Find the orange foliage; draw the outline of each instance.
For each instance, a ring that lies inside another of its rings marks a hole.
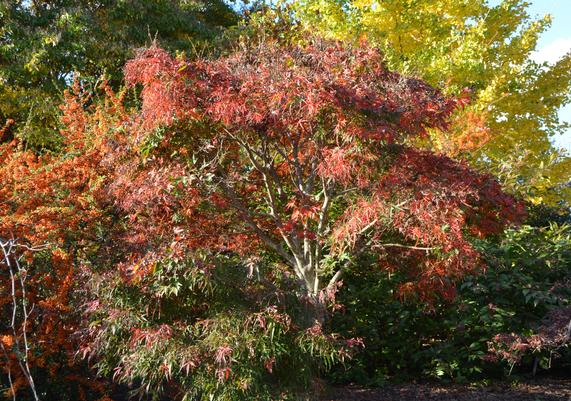
[[[442,152],[452,157],[455,157],[467,152],[475,151],[481,148],[491,139],[489,127],[485,124],[488,118],[486,114],[482,112],[468,111],[462,114],[462,118],[456,119],[448,131],[444,131],[440,130],[435,132],[436,140]]]
[[[75,350],[71,336],[77,328],[77,317],[69,303],[77,278],[77,262],[75,246],[94,240],[94,230],[103,217],[100,189],[102,183],[100,162],[104,153],[105,124],[110,125],[105,119],[112,115],[116,122],[118,114],[116,106],[121,103],[120,98],[108,93],[108,102],[98,108],[96,113],[86,111],[84,106],[86,99],[79,86],[75,85],[73,89],[76,93],[66,92],[66,103],[62,106],[63,116],[62,121],[66,124],[62,132],[65,139],[65,149],[62,155],[52,154],[37,154],[28,150],[22,150],[17,139],[0,145],[0,239],[16,239],[27,247],[20,248],[16,257],[22,257],[26,264],[26,294],[28,305],[33,308],[26,327],[19,325],[20,337],[26,331],[30,347],[28,363],[33,367],[44,368],[53,375],[57,374],[63,366],[67,365]],[[17,355],[10,352],[7,363],[3,364],[2,370],[11,372],[16,390],[25,385],[18,363]],[[9,289],[9,278],[6,265],[3,260],[0,264],[0,285]],[[0,333],[2,340],[8,350],[12,349],[9,345],[14,341],[10,333]],[[12,301],[9,293],[4,293],[0,299],[0,305],[11,306]],[[42,247],[42,251],[33,251],[29,247]],[[2,316],[3,321],[9,321],[9,316]]]

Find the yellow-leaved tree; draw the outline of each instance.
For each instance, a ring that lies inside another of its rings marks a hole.
[[[529,3],[522,0],[504,0],[497,6],[484,0],[298,0],[291,5],[296,19],[301,25],[330,38],[351,41],[365,40],[382,48],[388,66],[408,75],[416,75],[451,94],[459,94],[465,88],[470,88],[473,100],[471,106],[456,114],[450,132],[433,131],[428,145],[437,150],[451,155],[465,157],[474,165],[487,169],[499,176],[504,184],[523,195],[532,203],[561,204],[569,205],[571,198],[571,159],[568,154],[552,145],[552,138],[569,128],[569,124],[559,121],[558,110],[571,100],[571,51],[554,64],[538,63],[531,58],[539,37],[550,26],[551,16],[533,20],[527,10]]]

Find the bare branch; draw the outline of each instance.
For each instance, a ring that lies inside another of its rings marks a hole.
[[[437,247],[422,247],[409,245],[394,243],[385,243],[381,244],[377,244],[372,247],[372,248],[385,247],[398,247],[411,249],[418,250],[428,251],[438,249]]]
[[[35,401],[39,401],[33,377],[32,377],[28,361],[30,347],[28,342],[27,331],[28,319],[34,308],[28,309],[26,294],[25,280],[26,270],[19,264],[19,258],[15,256],[14,249],[18,247],[29,249],[33,249],[35,247],[20,246],[14,238],[5,242],[0,241],[0,247],[2,251],[4,259],[4,263],[8,268],[11,284],[12,312],[12,316],[10,326],[16,347],[22,356],[18,355],[18,363],[23,374],[27,381]],[[21,328],[23,340],[23,345],[20,344],[16,319],[18,307],[18,301],[16,291],[16,275],[20,286],[21,295],[22,299],[21,302],[23,317]],[[9,380],[11,384],[11,374],[9,371]],[[14,261],[14,266],[11,261],[12,257]]]

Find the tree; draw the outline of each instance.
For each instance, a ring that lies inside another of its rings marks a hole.
[[[545,202],[552,205],[562,201],[569,202],[570,157],[551,144],[551,139],[570,127],[558,119],[558,110],[568,103],[571,86],[571,52],[552,65],[538,64],[531,57],[539,37],[550,25],[550,16],[534,21],[526,11],[527,3],[522,0],[505,0],[493,7],[486,0],[471,1],[442,0],[352,1],[323,0],[315,1],[294,1],[295,16],[305,28],[313,31],[317,30],[327,37],[355,42],[363,37],[381,48],[390,67],[403,73],[416,75],[451,94],[458,93],[465,88],[471,88],[475,102],[454,116],[451,129],[447,132],[435,131],[431,133],[431,148],[449,155],[467,157],[473,166],[491,169],[507,185],[523,194],[534,203]]]
[[[315,296],[328,285],[323,278],[333,273],[329,286],[335,284],[343,268],[337,263],[335,272],[324,266],[326,261],[357,252],[360,248],[375,249],[381,255],[422,256],[428,262],[420,275],[434,279],[434,274],[448,276],[476,266],[477,259],[463,232],[468,226],[476,236],[500,231],[503,222],[516,218],[520,212],[515,201],[503,193],[492,177],[475,173],[462,163],[399,144],[408,138],[426,135],[426,130],[434,127],[445,128],[448,117],[463,100],[448,98],[421,81],[402,77],[385,69],[380,54],[370,49],[354,49],[318,43],[303,49],[282,49],[272,46],[246,50],[215,62],[190,64],[171,58],[161,49],[151,48],[126,65],[127,83],[142,85],[142,131],[134,137],[145,146],[148,160],[147,169],[157,169],[157,162],[175,169],[169,177],[189,177],[178,185],[193,193],[194,203],[200,195],[212,202],[219,221],[209,219],[217,245],[225,237],[227,247],[243,254],[269,249],[289,264],[310,295]],[[181,153],[172,159],[164,158],[172,145]],[[165,127],[177,124],[193,124],[189,131]],[[127,210],[133,206],[130,196],[121,196]],[[139,192],[145,192],[141,187],[148,179],[136,184]],[[184,221],[191,227],[201,219]],[[399,239],[399,244],[389,244],[388,238]],[[157,149],[149,149],[151,138]],[[200,222],[201,232],[209,227]]]
[[[88,81],[105,73],[110,84],[115,87],[122,82],[121,68],[136,48],[144,46],[154,37],[159,37],[167,49],[193,52],[211,42],[227,27],[236,22],[236,16],[230,7],[220,0],[187,2],[158,0],[146,1],[119,1],[113,0],[91,1],[62,0],[56,1],[29,1],[3,0],[0,4],[1,19],[0,36],[0,124],[9,119],[14,120],[9,134],[25,137],[27,142],[36,147],[54,148],[62,141],[57,135],[59,105],[63,100],[60,94],[77,78]]]
[[[380,268],[400,270],[409,278],[396,293],[428,302],[436,296],[453,297],[455,280],[467,272],[477,271],[482,262],[469,237],[499,233],[506,223],[522,219],[523,206],[504,193],[492,176],[475,172],[462,163],[402,144],[407,139],[424,136],[429,128],[445,128],[449,117],[466,99],[448,97],[420,80],[407,78],[388,70],[378,52],[369,47],[353,47],[311,39],[306,46],[282,47],[271,41],[250,42],[230,55],[213,60],[184,61],[155,46],[147,49],[125,65],[126,84],[140,87],[141,109],[108,130],[103,161],[107,171],[102,197],[111,201],[125,225],[112,240],[123,249],[110,248],[114,268],[94,270],[89,314],[92,323],[81,352],[97,361],[100,372],[157,392],[170,388],[171,396],[228,399],[246,399],[275,379],[284,386],[286,372],[307,373],[311,364],[304,359],[308,354],[327,365],[349,353],[336,336],[327,335],[328,311],[339,307],[334,298],[344,271],[366,253]],[[269,320],[276,335],[269,335]]]

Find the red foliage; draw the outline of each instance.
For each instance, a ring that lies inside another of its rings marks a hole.
[[[127,242],[143,244],[160,235],[169,247],[173,238],[170,221],[176,213],[185,236],[175,241],[189,248],[205,247],[219,251],[233,251],[243,255],[257,253],[266,246],[281,254],[313,293],[322,288],[316,270],[324,253],[350,249],[358,255],[357,241],[365,241],[368,251],[376,251],[388,265],[410,265],[411,283],[403,288],[429,298],[434,291],[453,296],[453,279],[480,266],[480,259],[466,235],[483,236],[499,232],[506,222],[520,220],[524,213],[521,205],[503,192],[496,181],[446,157],[396,145],[413,136],[424,136],[428,127],[446,128],[449,115],[467,99],[451,99],[419,80],[407,78],[386,70],[380,54],[370,47],[352,48],[330,43],[316,42],[304,48],[283,48],[273,45],[249,49],[212,61],[185,62],[156,47],[143,51],[125,66],[127,84],[142,86],[142,115],[127,142],[134,149],[160,127],[168,127],[154,157],[147,158],[143,167],[132,156],[129,162],[118,165],[109,194],[123,211],[131,216],[135,228]],[[341,218],[331,220],[329,216],[332,199],[340,201],[345,211]],[[155,244],[147,256],[142,256],[137,264],[162,252]],[[173,177],[191,177],[194,181],[174,184]],[[186,163],[191,153],[195,159],[193,166]],[[174,157],[165,156],[172,149],[179,153]]]
[[[443,97],[439,92],[420,80],[407,78],[387,70],[382,63],[382,56],[374,48],[354,49],[338,44],[316,43],[306,48],[285,49],[272,45],[242,52],[211,62],[200,61],[191,63],[173,59],[165,50],[153,47],[140,53],[137,58],[127,63],[125,73],[127,84],[142,84],[143,116],[147,127],[172,122],[174,118],[208,118],[224,124],[229,130],[252,131],[264,130],[267,136],[314,135],[314,129],[325,122],[335,133],[344,132],[369,140],[395,140],[406,135],[424,135],[426,127],[447,127],[447,118],[456,107],[465,103],[465,99],[451,99]],[[366,114],[366,119],[360,118],[358,113]]]
[[[434,289],[446,296],[454,296],[452,278],[457,278],[483,265],[479,254],[466,236],[466,230],[479,237],[499,233],[505,221],[519,221],[526,215],[523,205],[504,193],[493,177],[475,172],[463,164],[455,162],[447,157],[413,149],[398,148],[392,167],[373,185],[372,195],[356,204],[355,208],[347,209],[334,234],[335,242],[340,243],[347,241],[354,245],[364,229],[375,227],[371,247],[381,249],[386,257],[383,264],[387,267],[402,265],[407,260],[417,267],[408,270],[412,277],[416,277],[416,285],[409,284],[400,289],[403,296],[412,291],[425,298],[424,291]],[[410,245],[382,243],[390,233],[396,233]],[[445,255],[433,256],[428,252],[437,248]]]

